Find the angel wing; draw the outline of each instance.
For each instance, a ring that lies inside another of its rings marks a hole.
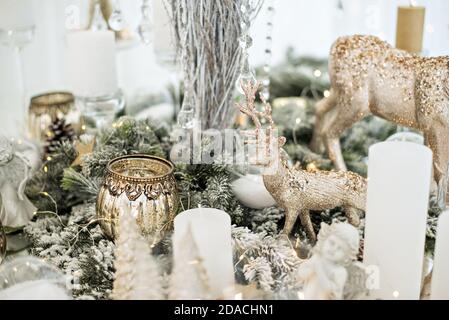
[[[350,265],[346,267],[348,275],[347,280],[345,284],[343,292],[343,296],[344,300],[355,300],[367,295],[368,294],[368,290],[366,286],[367,276],[365,266],[359,262],[355,262],[350,264]]]

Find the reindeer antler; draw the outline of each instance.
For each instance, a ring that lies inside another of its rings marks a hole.
[[[258,112],[256,109],[255,104],[256,94],[260,86],[259,82],[254,83],[253,85],[250,81],[246,83],[242,83],[242,89],[244,93],[245,99],[245,104],[240,103],[236,103],[236,107],[243,113],[250,117],[256,126],[256,130],[260,129],[262,125],[258,117]]]
[[[236,104],[240,111],[245,114],[249,116],[253,121],[256,127],[256,130],[259,130],[262,126],[261,122],[258,117],[266,119],[269,124],[269,129],[275,128],[274,122],[272,118],[272,108],[270,104],[266,100],[264,96],[260,92],[259,96],[264,106],[263,111],[257,111],[255,104],[256,94],[260,87],[260,81],[253,84],[250,81],[246,83],[242,83],[242,89],[244,93],[245,97],[245,104],[237,103]]]

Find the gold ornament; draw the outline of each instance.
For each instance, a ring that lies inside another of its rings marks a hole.
[[[59,119],[64,119],[70,112],[74,111],[75,107],[74,101],[75,101],[73,94],[68,92],[51,92],[32,97],[30,103],[28,121],[28,129],[30,137],[44,142],[48,136],[52,134],[49,130],[50,125],[54,123]]]
[[[434,152],[434,177],[438,185],[438,200],[442,207],[447,189],[447,171],[449,160],[449,57],[421,57],[394,48],[377,37],[356,35],[338,38],[332,47],[329,62],[329,73],[331,81],[330,95],[319,102],[316,107],[316,120],[311,147],[316,152],[326,150],[338,170],[347,170],[342,155],[339,138],[346,129],[369,114],[373,114],[400,125],[423,131],[427,146]]]
[[[75,148],[77,152],[77,156],[73,162],[72,161],[72,166],[83,165],[84,161],[84,156],[88,155],[92,153],[95,145],[95,138],[93,138],[87,142],[77,141],[75,143]]]
[[[175,179],[173,174],[174,166],[171,162],[158,157],[140,154],[119,157],[113,160],[107,165],[107,171],[103,185],[100,190],[97,199],[96,212],[101,228],[107,236],[113,239],[117,237],[119,233],[117,226],[118,216],[124,206],[130,206],[138,224],[143,234],[150,236],[154,245],[163,238],[166,232],[173,229],[173,221],[178,205],[178,193]]]
[[[7,241],[5,233],[2,225],[0,221],[0,265],[5,257],[7,250]]]
[[[315,241],[316,237],[310,217],[310,210],[321,211],[338,207],[343,207],[349,222],[354,225],[359,224],[358,210],[365,210],[366,196],[366,179],[352,172],[321,171],[316,168],[312,171],[289,167],[288,162],[281,148],[285,142],[285,137],[279,137],[278,151],[268,148],[268,154],[263,162],[263,166],[276,168],[275,172],[263,175],[263,180],[266,188],[276,201],[278,205],[285,210],[286,218],[283,233],[290,234],[298,216],[310,239]],[[243,88],[247,103],[237,105],[241,112],[249,116],[256,126],[256,136],[259,140],[258,132],[262,129],[261,120],[266,120],[269,126],[266,130],[268,139],[264,142],[272,147],[273,133],[275,126],[271,114],[271,107],[260,94],[263,104],[263,112],[257,111],[254,103],[259,84],[247,83]]]

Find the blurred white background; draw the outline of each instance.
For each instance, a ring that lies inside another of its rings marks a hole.
[[[331,44],[339,35],[354,34],[374,34],[394,44],[397,6],[409,4],[408,0],[274,0],[276,10],[274,21],[272,53],[272,64],[278,63],[284,58],[286,49],[290,46],[294,48],[297,54],[326,57]],[[87,23],[88,9],[88,0],[14,0],[26,3],[26,10],[36,26],[36,31],[34,41],[24,49],[24,70],[28,97],[45,91],[68,89],[66,85],[64,56],[66,27],[73,27],[73,23],[83,26]],[[139,43],[135,46],[118,51],[117,58],[119,84],[129,97],[139,92],[156,92],[165,87],[172,77],[172,72],[159,65],[156,61],[152,46],[145,46]],[[0,45],[0,134],[11,134],[17,131],[18,122],[22,117],[20,110],[21,100],[20,87],[18,79],[18,68],[12,48]],[[426,16],[424,42],[424,55],[449,55],[449,0],[420,0],[417,4],[426,6]],[[250,58],[253,65],[262,64],[264,60],[265,40],[267,19],[263,8],[252,27],[253,45]],[[127,22],[131,29],[135,29],[139,22],[141,0],[120,0],[120,4]],[[0,28],[2,22],[1,17],[7,17],[14,20],[14,15],[7,12],[0,12]],[[8,0],[0,0],[0,11],[2,2]]]

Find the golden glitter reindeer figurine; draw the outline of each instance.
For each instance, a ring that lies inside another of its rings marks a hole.
[[[329,61],[329,72],[331,84],[330,96],[320,101],[316,108],[316,122],[311,146],[314,151],[321,151],[325,148],[338,170],[346,170],[340,147],[339,137],[345,130],[369,114],[373,114],[395,123],[422,131],[427,145],[432,149],[434,158],[434,177],[438,186],[438,197],[440,206],[444,206],[444,200],[447,187],[447,173],[449,161],[449,57],[420,57],[392,47],[387,43],[374,36],[353,35],[339,38],[332,46]]]
[[[266,146],[269,154],[256,164],[276,169],[268,173],[264,171],[263,176],[264,185],[276,201],[278,205],[284,209],[286,217],[283,233],[290,234],[299,215],[302,224],[311,240],[315,241],[316,237],[310,217],[310,211],[321,211],[338,207],[343,207],[349,222],[354,225],[359,224],[358,210],[365,210],[366,194],[366,179],[352,172],[321,171],[317,170],[313,172],[290,167],[282,149],[285,142],[285,137],[279,137],[276,141],[274,134],[275,126],[272,116],[272,109],[261,93],[260,97],[263,103],[263,111],[257,111],[255,104],[256,95],[260,83],[255,84],[247,83],[242,86],[246,100],[244,104],[238,103],[236,105],[240,111],[250,117],[256,126],[254,134],[256,141],[251,140],[259,146],[260,142]],[[268,128],[262,128],[262,119],[266,120]],[[267,134],[260,135],[261,130]],[[273,150],[273,145],[279,149]],[[279,142],[274,145],[272,141]]]

